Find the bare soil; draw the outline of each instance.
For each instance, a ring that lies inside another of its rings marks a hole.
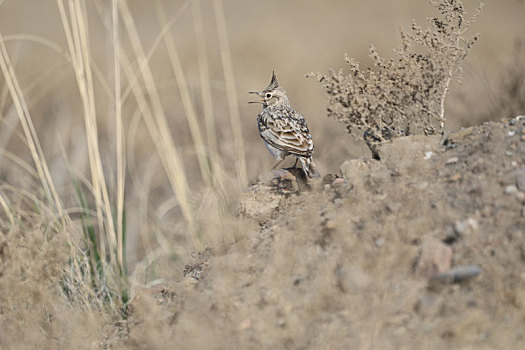
[[[341,175],[326,175],[323,183],[306,184],[285,171],[276,172],[250,187],[242,197],[241,212],[251,227],[246,237],[223,253],[213,254],[213,248],[195,255],[181,280],[142,290],[133,301],[131,316],[127,322],[107,326],[104,347],[134,349],[177,347],[187,349],[344,349],[441,349],[445,348],[516,349],[525,347],[525,137],[525,120],[517,118],[500,123],[487,123],[451,134],[446,140],[435,137],[415,136],[398,139],[381,147],[381,160],[353,159],[341,165]],[[440,264],[475,267],[480,274],[439,280]],[[428,253],[422,251],[423,242],[437,242]],[[420,267],[424,259],[436,262],[429,270]],[[438,253],[439,249],[452,250],[450,259]]]

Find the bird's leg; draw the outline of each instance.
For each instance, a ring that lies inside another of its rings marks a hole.
[[[298,161],[298,159],[296,156],[296,160],[294,164],[293,168],[297,168],[296,167]]]
[[[272,167],[272,170],[274,170],[286,159],[284,158],[280,160]]]

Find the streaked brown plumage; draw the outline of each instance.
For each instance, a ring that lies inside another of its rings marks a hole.
[[[314,146],[305,118],[291,107],[288,98],[284,89],[280,87],[274,72],[271,81],[267,88],[260,92],[251,92],[261,97],[261,101],[254,102],[263,104],[263,111],[258,115],[257,119],[259,132],[267,147],[270,152],[278,161],[274,169],[284,160],[287,155],[294,155],[301,163],[302,169],[308,177],[320,177],[312,158]]]

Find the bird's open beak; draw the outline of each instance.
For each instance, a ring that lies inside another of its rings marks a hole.
[[[264,103],[264,101],[265,100],[261,99],[258,101],[251,101],[247,103]],[[251,94],[255,94],[259,96],[260,96],[261,93],[259,92],[248,92]]]

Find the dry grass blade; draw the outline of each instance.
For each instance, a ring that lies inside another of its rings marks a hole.
[[[118,5],[117,0],[112,0],[112,27],[114,55],[114,96],[115,118],[116,149],[117,165],[117,206],[117,251],[118,261],[121,262],[121,268],[125,269],[124,252],[124,229],[123,225],[124,209],[126,168],[125,161],[125,143],[123,131],[121,92],[120,59],[120,41],[119,24]]]
[[[238,104],[230,49],[228,41],[226,24],[222,0],[213,0],[214,8],[219,39],[221,56],[227,92],[230,120],[230,124],[233,135],[235,147],[236,167],[240,182],[243,188],[247,186],[247,174],[245,153]]]
[[[0,192],[0,204],[8,218],[11,227],[13,227],[15,226],[15,222],[14,217],[12,213],[6,198],[5,199],[3,193]]]
[[[140,69],[138,70],[142,75],[148,96],[151,101],[151,109],[142,90],[135,84],[133,84],[133,92],[145,121],[166,171],[167,176],[180,204],[184,216],[189,226],[194,247],[200,246],[193,235],[195,231],[195,226],[192,209],[190,203],[188,186],[183,161],[169,131],[169,127],[155,83],[153,76],[148,64],[148,59],[143,50],[135,24],[126,2],[119,2],[119,8],[124,24],[135,54],[138,60]],[[122,53],[122,65],[128,77],[128,81],[133,81],[136,74],[124,53]]]
[[[33,169],[33,167],[22,159],[13,153],[1,148],[0,149],[0,156],[4,157],[10,160],[17,165],[22,169],[23,169],[33,177],[35,178],[39,178],[38,176],[38,172]]]
[[[170,60],[171,66],[175,75],[185,113],[185,116],[188,123],[193,140],[202,177],[206,185],[212,185],[211,173],[206,149],[198,122],[197,114],[193,105],[183,67],[174,41],[171,33],[169,30],[163,37]],[[157,0],[155,4],[160,23],[164,28],[168,23],[165,14],[164,8],[161,2]]]
[[[39,36],[27,34],[12,34],[4,36],[4,42],[13,41],[26,41],[40,44],[58,53],[64,60],[70,64],[72,64],[71,59],[67,52],[63,50],[63,48],[56,43],[48,39]],[[94,62],[90,62],[92,63],[92,68],[98,83],[100,83],[104,91],[110,96],[111,90],[106,81],[104,75]],[[53,69],[60,66],[61,64],[58,60],[54,65],[49,67],[41,76],[33,81],[28,88],[29,91],[34,89],[39,81],[44,79],[53,73]],[[0,102],[0,106],[2,105]]]
[[[59,217],[62,217],[63,208],[61,202],[50,175],[46,160],[37,135],[35,130],[25,101],[17,80],[6,49],[1,33],[0,34],[0,65],[7,85],[15,106],[18,115],[34,162],[42,185],[48,198],[54,205]]]
[[[32,96],[30,101],[25,100],[28,110],[43,98],[46,94],[56,83],[52,80],[50,78],[56,75],[56,69],[63,63],[59,60],[53,64],[46,71],[42,73],[23,89],[25,96]],[[8,113],[7,116],[3,116],[2,121],[8,127],[2,127],[0,133],[0,149],[5,149],[11,137],[13,132],[15,132],[19,119],[14,113]],[[3,37],[3,42],[16,41],[27,41],[41,44],[55,51],[58,51],[62,56],[66,57],[58,45],[53,42],[37,36],[22,34],[16,35],[8,35]],[[7,102],[7,98],[9,94],[9,89],[6,85],[0,94],[0,110],[4,110]],[[46,83],[46,89],[41,89],[42,83]]]
[[[69,1],[69,20],[63,1],[57,0],[58,5],[69,49],[83,108],[83,112],[91,174],[91,178],[97,213],[98,224],[100,233],[105,232],[109,249],[106,249],[104,240],[101,239],[101,250],[104,257],[109,250],[110,261],[122,266],[122,261],[117,260],[116,254],[117,248],[117,241],[113,219],[111,212],[111,207],[100,155],[98,137],[96,114],[91,66],[89,51],[89,42],[85,10],[78,1]]]
[[[125,52],[121,52],[121,62],[123,71],[128,81],[135,82],[130,85],[130,90],[133,94],[138,106],[138,112],[144,121],[153,142],[169,180],[173,190],[177,197],[178,203],[181,207],[184,216],[190,227],[194,227],[192,210],[188,198],[188,186],[186,180],[184,171],[180,172],[170,173],[173,169],[180,168],[183,164],[177,149],[171,149],[169,143],[164,141],[151,108],[147,101],[146,95],[140,87],[136,78],[137,73],[130,62]],[[138,118],[133,118],[130,130],[135,130],[138,126]],[[191,234],[189,237],[193,241],[189,242],[195,247],[199,246],[198,243]],[[129,133],[135,135],[136,131]],[[176,152],[170,154],[169,152]]]
[[[197,55],[199,67],[199,74],[203,109],[205,120],[208,149],[210,153],[210,157],[213,163],[220,161],[216,153],[218,149],[217,138],[214,122],[214,115],[212,97],[210,82],[209,66],[207,58],[206,46],[200,2],[200,0],[194,0],[192,3],[193,20],[195,31],[198,54]]]

